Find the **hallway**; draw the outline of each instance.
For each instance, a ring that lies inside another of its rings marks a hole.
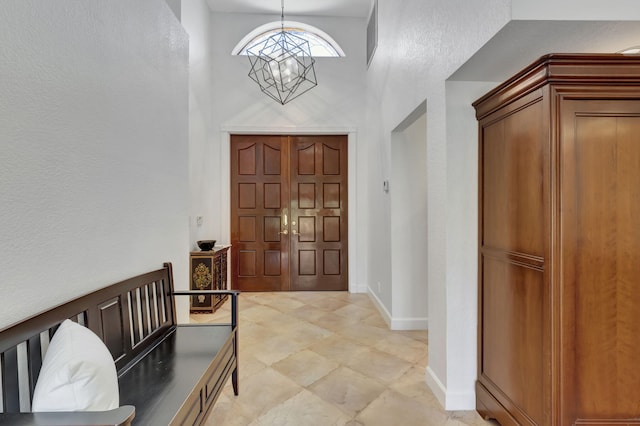
[[[427,331],[390,331],[367,295],[342,292],[298,292],[294,293],[243,293],[240,297],[239,355],[240,395],[235,397],[229,381],[206,424],[211,425],[294,425],[298,426],[359,425],[373,426],[398,424],[439,426],[494,425],[484,421],[474,412],[445,412],[425,383],[425,368],[427,364]],[[228,302],[216,313],[191,315],[191,322],[204,322],[228,319]]]

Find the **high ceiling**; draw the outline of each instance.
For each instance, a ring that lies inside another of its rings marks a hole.
[[[640,44],[640,26],[637,21],[512,21],[505,26],[450,77],[451,80],[496,82],[504,80],[545,54],[554,53],[614,53]]]
[[[326,16],[359,17],[364,18],[368,17],[373,4],[373,0],[285,0],[284,5],[285,19],[287,15],[313,15]],[[281,0],[206,0],[212,12],[241,13],[274,14],[280,15],[281,11]]]
[[[613,53],[632,46],[640,45],[640,27],[637,21],[511,21],[503,28],[451,76],[450,80],[473,81],[502,81],[542,55],[549,53]],[[285,18],[290,15],[358,17],[365,18],[369,16],[374,0],[285,0],[284,5]],[[207,0],[210,9],[215,12],[268,14],[279,15],[281,10],[281,0]]]

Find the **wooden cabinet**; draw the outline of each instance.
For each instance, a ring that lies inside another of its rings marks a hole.
[[[486,417],[496,418],[502,425],[640,425],[640,57],[617,55],[547,55],[474,103],[479,124],[479,305],[477,410]]]
[[[227,262],[228,246],[223,247],[217,247],[210,251],[199,251],[190,253],[190,274],[191,290],[227,290]],[[191,297],[191,313],[213,313],[226,299],[227,295],[199,295]]]

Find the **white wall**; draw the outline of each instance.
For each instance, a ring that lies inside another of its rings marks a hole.
[[[447,258],[449,227],[461,225],[449,223],[448,191],[447,122],[445,79],[510,20],[510,2],[505,0],[481,2],[458,1],[379,0],[379,45],[367,75],[367,137],[370,143],[369,161],[384,172],[390,169],[389,158],[392,130],[400,123],[425,99],[427,104],[427,165],[427,270],[429,329],[429,353],[428,382],[446,409],[473,408],[473,387],[460,386],[451,371],[460,367],[449,362],[451,351],[470,353],[475,350],[475,339],[465,340],[468,329],[475,329],[475,322],[470,322],[462,332],[447,328],[453,313],[448,304],[460,297],[459,293],[450,294],[448,287],[451,278]],[[389,219],[385,212],[389,202],[371,190],[369,201],[370,211],[370,232],[377,232],[384,235]],[[381,250],[371,252],[368,260],[369,276],[385,275],[390,268],[388,252]],[[473,294],[477,286],[475,281],[464,283],[464,291]],[[370,181],[379,180],[371,167]],[[385,247],[385,241],[378,241],[381,246]],[[466,264],[457,266],[470,267]]]
[[[416,118],[412,116],[413,121],[402,125],[392,132],[391,147],[391,176],[389,193],[391,206],[391,219],[389,228],[391,233],[392,305],[390,323],[391,330],[427,330],[427,265],[425,260],[427,256],[427,185],[426,130],[427,118],[424,103],[420,109],[421,114]]]
[[[534,2],[529,0],[512,0],[512,19],[517,20],[557,20],[580,21],[605,21],[609,20],[632,21],[640,20],[640,11],[637,0],[612,0],[605,2],[598,0],[538,0]]]
[[[331,35],[346,53],[346,58],[316,58],[316,70],[318,86],[283,106],[262,93],[256,83],[248,78],[249,60],[243,56],[230,56],[231,51],[244,36],[258,26],[279,19],[280,16],[224,14],[211,14],[213,93],[212,127],[219,135],[213,139],[207,166],[214,176],[202,193],[214,200],[215,206],[207,212],[215,224],[211,237],[228,243],[230,237],[229,200],[229,134],[234,133],[336,133],[349,134],[349,218],[350,290],[355,291],[366,291],[366,227],[368,216],[366,211],[356,215],[359,206],[365,204],[367,183],[366,179],[367,161],[358,154],[367,143],[360,132],[364,125],[364,75],[366,67],[365,52],[365,19],[349,18],[306,17],[287,16],[288,20],[300,21],[317,27]]]
[[[210,167],[211,162],[216,160],[217,152],[213,150],[218,134],[213,125],[213,90],[212,57],[211,16],[206,0],[182,0],[181,17],[182,24],[189,35],[189,213],[189,245],[191,250],[199,250],[196,241],[204,239],[217,239],[220,243],[224,242],[220,236],[215,211],[219,204],[209,193],[211,183],[217,176],[215,168]],[[202,223],[198,226],[197,216],[202,216]]]
[[[4,0],[0,11],[0,277],[3,303],[0,312],[0,328],[44,309],[119,280],[160,267],[164,261],[173,261],[177,287],[186,287],[188,241],[187,208],[187,36],[163,0],[87,0],[80,2],[73,0]]]
[[[472,392],[477,374],[477,293],[478,265],[478,127],[472,103],[498,84],[493,82],[446,82],[447,146],[447,244],[446,250],[447,274],[446,300],[447,318],[446,326],[447,344],[446,348],[447,360],[447,405],[459,408],[472,408],[475,402],[468,393]]]

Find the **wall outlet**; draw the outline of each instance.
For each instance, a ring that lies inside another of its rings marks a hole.
[[[196,216],[196,222],[197,226],[201,226],[203,223],[203,216]]]
[[[377,290],[379,294],[381,291],[381,283],[379,280],[377,283]]]

